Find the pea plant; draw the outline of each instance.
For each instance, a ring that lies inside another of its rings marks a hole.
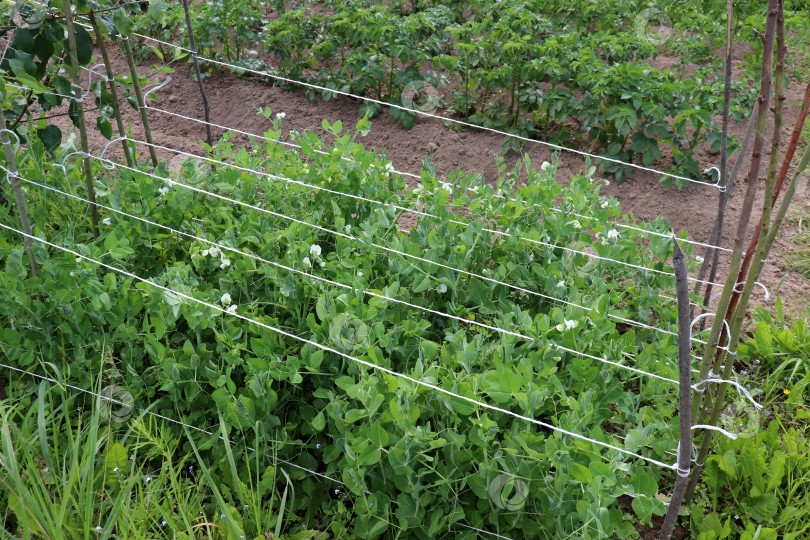
[[[592,360],[633,358],[633,367],[672,379],[675,339],[650,327],[674,322],[675,306],[657,294],[673,282],[665,273],[639,273],[622,262],[667,270],[670,245],[655,241],[640,250],[634,229],[618,230],[621,208],[602,194],[592,166],[563,186],[555,182],[553,163],[537,168],[526,158],[510,171],[501,164],[497,183],[482,185],[475,176],[455,173],[445,180],[426,169],[418,186],[409,189],[383,158],[369,152],[358,141],[372,126],[364,119],[350,132],[339,122],[321,126],[334,150],[315,131],[294,134],[303,153],[293,154],[271,140],[286,136],[279,117],[264,141],[238,148],[226,134],[213,150],[216,169],[188,161],[171,184],[164,161],[152,172],[96,169],[98,198],[104,206],[101,235],[95,241],[83,233],[85,203],[29,187],[32,218],[53,242],[167,288],[160,289],[73,255],[37,246],[45,288],[27,279],[22,249],[14,235],[0,234],[0,283],[5,298],[0,315],[8,359],[22,368],[38,370],[39,357],[69,371],[75,384],[88,387],[104,356],[94,353],[102,345],[123,367],[120,381],[140,407],[213,431],[220,414],[236,439],[342,482],[343,495],[334,498],[334,483],[296,472],[296,497],[283,508],[294,515],[284,532],[313,528],[327,515],[332,532],[373,539],[390,531],[418,538],[456,529],[459,522],[512,535],[542,530],[550,537],[571,534],[587,522],[592,534],[624,536],[633,529],[615,503],[623,489],[638,495],[632,507],[644,523],[665,510],[657,494],[670,480],[669,472],[588,442],[575,442],[564,435],[359,364],[354,358],[548,424],[663,461],[675,446],[673,386],[668,382]],[[65,172],[50,166],[43,144],[22,148],[22,178],[45,174],[54,188],[75,194],[80,169],[68,161]],[[526,483],[528,498],[509,510],[490,494],[503,474]],[[199,433],[192,436],[203,460],[213,464],[222,457]],[[408,232],[400,232],[400,216],[410,208],[423,214]],[[234,452],[232,465],[239,477],[250,477],[248,458]],[[233,487],[230,469],[209,471],[215,484]],[[206,196],[181,186],[221,194],[253,208]],[[590,246],[605,260],[574,253]],[[615,317],[638,320],[643,325],[629,329]],[[285,335],[231,315],[237,315],[285,331]],[[27,299],[38,290],[43,300],[32,305]],[[263,172],[255,176],[227,164]],[[550,210],[554,200],[563,202],[558,213]],[[112,212],[118,209],[152,224]],[[510,234],[495,234],[487,222]],[[665,232],[667,223],[650,225]]]

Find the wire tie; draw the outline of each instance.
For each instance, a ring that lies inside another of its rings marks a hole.
[[[678,467],[677,470],[677,475],[683,478],[688,478],[690,474],[691,469],[688,467],[684,468]]]

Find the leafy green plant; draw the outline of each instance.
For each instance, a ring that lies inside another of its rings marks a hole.
[[[303,154],[292,154],[270,140],[239,149],[226,135],[212,151],[214,159],[346,193],[374,197],[381,206],[217,164],[216,171],[187,161],[180,173],[183,185],[218,193],[277,213],[270,215],[161,182],[141,172],[97,172],[97,193],[102,203],[220,244],[179,237],[158,227],[103,211],[108,219],[94,242],[83,231],[84,202],[42,196],[31,187],[31,215],[52,241],[175,290],[343,352],[441,386],[606,442],[617,437],[599,427],[607,421],[631,437],[617,444],[663,459],[674,446],[672,385],[651,379],[560,350],[564,347],[619,360],[633,355],[634,367],[673,377],[675,368],[668,362],[677,346],[670,336],[639,328],[627,331],[611,315],[667,324],[675,319],[675,307],[658,296],[672,279],[662,274],[637,274],[633,268],[519,240],[526,237],[579,250],[592,245],[601,256],[667,270],[669,249],[664,242],[639,251],[633,232],[616,233],[610,220],[620,219],[619,207],[605,203],[592,166],[563,186],[555,182],[552,166],[537,171],[527,158],[509,172],[503,165],[496,185],[481,185],[479,178],[455,173],[447,182],[424,170],[420,187],[408,191],[383,158],[366,151],[356,139],[371,126],[363,119],[352,133],[339,123],[322,125],[336,146],[331,149],[313,132],[295,134]],[[121,383],[142,408],[221,434],[220,413],[233,450],[208,444],[210,437],[191,432],[192,442],[174,425],[160,431],[172,443],[166,453],[192,464],[193,444],[208,467],[211,481],[227,503],[249,504],[254,489],[237,484],[266,468],[246,446],[272,448],[276,457],[339,479],[351,501],[328,496],[335,484],[299,471],[287,470],[296,495],[274,499],[286,517],[278,532],[286,535],[332,521],[332,532],[367,537],[393,532],[406,536],[434,535],[457,528],[456,522],[504,531],[543,531],[544,537],[566,536],[583,526],[594,535],[628,535],[630,525],[615,506],[620,485],[653,498],[668,479],[660,469],[647,468],[643,482],[622,456],[529,427],[507,414],[484,412],[467,403],[351,363],[346,358],[256,326],[57,251],[36,247],[47,288],[27,278],[18,239],[0,234],[0,286],[8,300],[0,306],[3,348],[8,361],[27,369],[37,369],[37,356],[71,370],[71,382],[88,388],[104,359],[94,351],[104,341],[122,366]],[[501,473],[524,479],[532,494],[517,514],[492,507],[490,487]],[[47,162],[43,147],[36,145],[24,151],[22,177],[34,176]],[[66,173],[50,168],[49,185],[73,193],[79,171],[69,162]],[[398,208],[417,208],[425,214],[407,234],[400,233]],[[644,522],[664,508],[642,497],[635,507]],[[547,210],[558,199],[567,212],[594,214],[589,220]],[[295,270],[300,274],[228,251],[229,246]],[[464,320],[529,335],[532,341],[502,334]],[[486,275],[547,297],[532,296],[482,278]],[[496,236],[482,225],[494,221],[514,236]],[[457,319],[408,307],[402,301],[453,314]],[[455,271],[408,257],[404,253],[452,266]],[[266,136],[283,137],[279,119]],[[307,225],[318,225],[355,238],[341,237]],[[26,301],[38,290],[43,302]],[[336,288],[317,277],[347,284]],[[153,174],[167,177],[164,163]],[[460,222],[458,209],[473,213]],[[560,304],[557,297],[585,307]]]
[[[700,539],[741,538],[775,538],[795,539],[805,537],[810,529],[810,506],[808,497],[809,463],[805,452],[810,434],[807,429],[810,376],[810,335],[807,322],[810,312],[793,317],[786,315],[778,299],[774,314],[760,307],[753,316],[756,327],[749,341],[739,347],[740,360],[746,364],[745,374],[746,387],[755,382],[761,391],[755,396],[766,408],[759,414],[741,398],[737,406],[730,407],[724,415],[726,428],[742,435],[736,440],[719,438],[715,454],[708,459],[704,481],[708,489],[703,494],[702,503],[713,512],[704,517],[693,511],[694,521]]]

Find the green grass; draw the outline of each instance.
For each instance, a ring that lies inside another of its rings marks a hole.
[[[136,417],[124,426],[109,422],[95,400],[88,400],[86,394],[66,392],[44,381],[30,391],[18,394],[12,386],[12,399],[0,402],[0,506],[7,509],[0,514],[0,535],[4,538],[58,538],[62,539],[113,538],[264,538],[271,533],[279,538],[282,527],[286,525],[284,507],[291,486],[287,475],[277,475],[275,467],[267,466],[259,475],[256,467],[238,480],[231,448],[215,435],[205,445],[229,457],[222,462],[234,482],[214,484],[207,464],[201,461],[192,439],[175,438],[151,415]],[[303,531],[307,538],[320,538],[318,531]]]
[[[790,240],[793,245],[789,249],[784,251],[783,254],[790,269],[799,273],[806,277],[810,278],[810,215],[805,211],[798,211],[791,218],[798,228],[797,234]],[[797,197],[799,205],[805,202],[800,192]]]
[[[706,512],[693,512],[693,532],[698,539],[731,538],[725,524],[735,524],[742,532],[739,537],[744,540],[792,539],[807,538],[810,533],[810,456],[806,453],[810,440],[810,334],[810,308],[803,314],[785,314],[781,302],[777,301],[775,314],[760,308],[753,317],[756,326],[751,339],[739,348],[739,359],[748,366],[740,374],[764,408],[759,413],[739,399],[736,412],[744,411],[746,415],[737,414],[735,423],[748,416],[748,424],[723,426],[740,435],[736,441],[721,437],[717,440],[714,455],[708,459],[703,481],[705,487],[700,502]]]

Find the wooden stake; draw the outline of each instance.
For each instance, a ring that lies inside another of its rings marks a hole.
[[[152,165],[157,167],[158,161],[153,143],[151,131],[143,94],[141,88],[138,74],[128,37],[122,35],[121,39],[127,61],[130,71],[130,75],[135,93],[148,147]]]
[[[676,281],[678,308],[679,379],[679,405],[680,439],[678,455],[678,469],[672,496],[659,536],[660,540],[670,540],[686,490],[690,472],[692,439],[691,400],[692,385],[691,378],[691,336],[689,290],[687,275],[686,258],[674,234],[673,245],[674,249],[673,264]]]
[[[741,266],[743,245],[748,227],[756,194],[760,172],[771,90],[773,57],[778,8],[778,0],[769,0],[762,65],[761,85],[757,120],[746,194],[744,198],[728,274],[716,313],[709,338],[705,348],[700,372],[699,381],[706,379],[710,370],[716,373],[719,365],[725,357],[725,351],[720,349],[723,337],[730,338],[723,333],[726,316],[737,281],[737,274]],[[690,501],[702,472],[714,432],[710,430],[704,434],[695,468],[690,477],[685,498],[686,502]],[[692,413],[693,418],[700,418],[703,393],[698,393],[693,403]],[[721,385],[717,398],[724,395],[725,385]]]
[[[120,109],[117,87],[113,77],[113,72],[106,47],[104,34],[101,32],[96,20],[93,10],[89,11],[89,17],[96,39],[97,44],[101,52],[108,80],[109,91],[112,97],[112,104],[119,135],[122,137],[126,136],[126,132]],[[126,162],[130,168],[134,168],[134,161],[130,154],[130,150],[127,140],[121,141]]]
[[[33,236],[23,190],[19,178],[17,177],[18,171],[16,163],[16,151],[12,145],[8,133],[7,124],[4,115],[0,114],[0,143],[2,143],[6,158],[6,167],[9,171],[8,178],[11,184],[12,190],[15,196],[18,214],[23,232],[28,235]],[[32,247],[32,241],[30,237],[24,237],[23,240],[29,259],[33,276],[40,277],[40,271],[39,266],[35,259]]]
[[[199,64],[190,13],[189,9],[188,0],[183,0],[183,4],[187,28],[189,35],[190,43],[197,81],[203,102],[206,125],[207,140],[209,147],[213,148],[213,141],[210,120],[210,115],[209,104],[202,77]]]
[[[88,193],[88,200],[92,203],[90,209],[93,238],[99,237],[98,220],[98,212],[95,203],[95,190],[92,172],[92,164],[89,155],[89,144],[81,94],[76,101],[80,137],[82,150],[85,154],[83,162]],[[63,0],[64,11],[69,40],[71,67],[74,88],[81,88],[81,81],[79,75],[79,66],[77,54],[76,37],[72,8],[70,0]]]

